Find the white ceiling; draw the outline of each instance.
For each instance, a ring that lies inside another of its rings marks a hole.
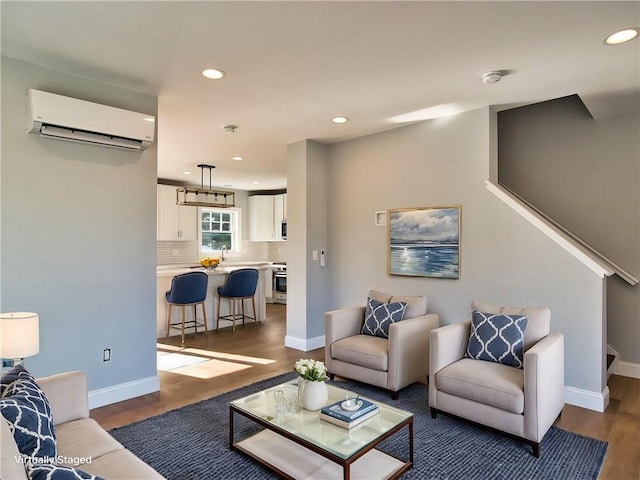
[[[624,27],[640,27],[640,2],[479,2],[384,2],[270,2],[186,2],[49,2],[1,1],[1,54],[127,89],[158,97],[158,177],[200,183],[199,163],[215,164],[214,184],[245,190],[273,189],[286,187],[286,144],[308,139],[331,143],[394,128],[431,117],[491,105],[501,109],[578,93],[595,118],[640,110],[640,40],[614,47],[602,45],[605,36]],[[497,85],[482,85],[482,74],[496,69],[508,73]],[[205,79],[200,72],[207,67],[222,68],[228,75],[219,82]],[[349,116],[351,122],[337,126],[328,120],[335,115]],[[238,125],[235,134],[222,133],[222,125]],[[233,155],[243,155],[244,161],[231,161]],[[195,173],[189,178],[181,174],[184,169]]]

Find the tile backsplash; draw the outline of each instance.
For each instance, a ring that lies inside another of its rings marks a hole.
[[[157,265],[170,264],[178,264],[194,263],[198,261],[198,245],[197,241],[157,241]]]
[[[197,241],[157,241],[157,265],[176,264],[185,264],[196,263],[199,261],[198,252],[198,245]],[[231,258],[236,261],[286,261],[286,242],[256,242],[242,241],[242,256]]]

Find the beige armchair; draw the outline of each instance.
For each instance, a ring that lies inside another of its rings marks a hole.
[[[470,332],[471,320],[445,326],[431,331],[429,403],[432,417],[436,417],[437,411],[446,412],[493,428],[522,439],[531,446],[536,457],[540,456],[540,444],[545,434],[562,411],[564,404],[564,336],[559,333],[550,333],[550,311],[547,307],[531,308],[502,307],[473,301],[472,310],[493,314],[526,315],[528,322],[524,334],[524,356],[523,369],[495,362],[465,358]]]
[[[423,296],[394,296],[371,290],[369,297],[382,303],[407,302],[404,320],[390,324],[388,339],[361,333],[365,318],[365,307],[354,307],[331,311],[325,314],[325,363],[331,379],[336,375],[381,387],[391,391],[393,399],[397,399],[399,390],[408,385],[420,380],[426,380],[429,370],[429,354],[430,332],[439,325],[439,316],[435,314],[426,314],[428,300]]]

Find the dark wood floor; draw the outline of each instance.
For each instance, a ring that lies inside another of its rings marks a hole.
[[[161,391],[92,410],[90,415],[106,429],[124,425],[193,403],[281,373],[291,371],[295,361],[301,358],[324,359],[324,349],[304,352],[284,347],[286,306],[282,305],[267,305],[267,322],[257,326],[251,323],[232,332],[230,328],[207,334],[187,335],[186,345],[190,353],[208,360],[212,358],[217,359],[216,365],[223,365],[221,373],[216,368],[208,372],[204,362],[197,367],[195,373],[208,378],[202,378],[163,371],[159,371]],[[560,428],[609,442],[609,448],[600,478],[605,479],[635,480],[640,479],[640,380],[613,375],[609,381],[611,400],[606,413],[599,413],[569,405],[565,407],[561,419],[555,424]],[[169,339],[167,347],[160,347],[164,352],[179,351],[180,339],[176,336]],[[230,373],[224,371],[238,369]]]

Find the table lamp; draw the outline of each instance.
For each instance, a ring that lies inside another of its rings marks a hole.
[[[0,358],[8,359],[12,359],[15,365],[21,365],[25,357],[36,355],[39,351],[39,318],[38,314],[29,312],[0,313]]]

